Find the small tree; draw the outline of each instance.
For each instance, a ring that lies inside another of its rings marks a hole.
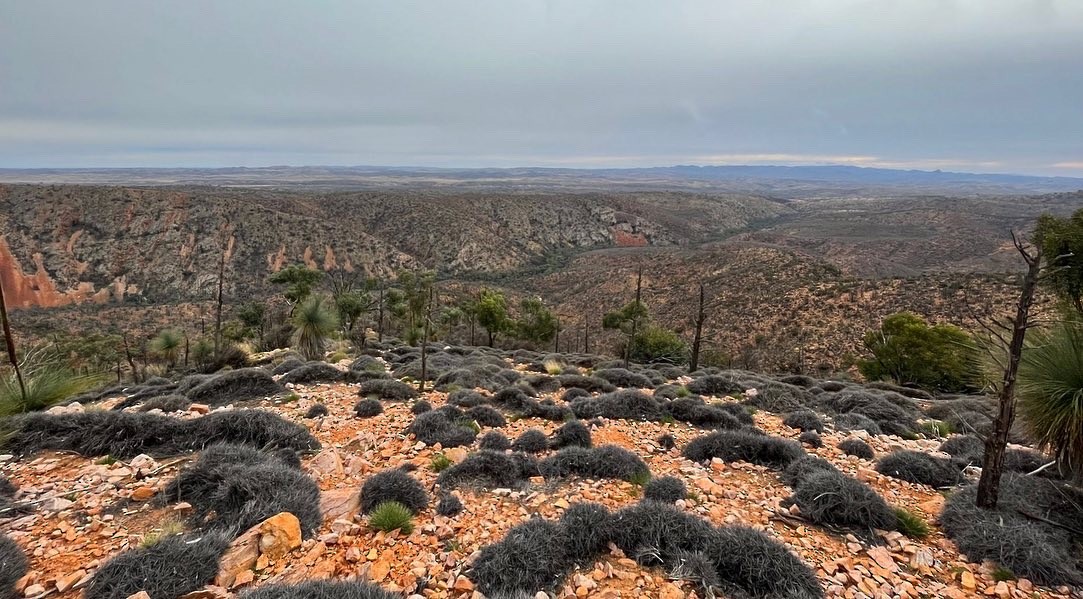
[[[309,297],[315,287],[324,277],[322,271],[311,269],[299,264],[292,264],[271,275],[269,281],[274,284],[286,287],[283,294],[288,303],[292,306],[296,306]]]
[[[429,294],[435,283],[435,273],[431,271],[405,271],[400,273],[395,287],[389,290],[385,295],[385,300],[388,310],[392,316],[400,321],[403,328],[405,340],[411,345],[418,344],[423,335],[423,323]]]
[[[184,336],[182,332],[174,329],[166,329],[159,332],[157,336],[151,341],[150,347],[151,351],[159,357],[166,365],[170,370],[175,367],[180,355],[184,342]]]
[[[255,335],[258,341],[262,342],[264,335],[266,312],[266,304],[256,301],[252,301],[240,305],[237,310],[237,319],[245,326],[247,336]]]
[[[556,338],[559,328],[559,322],[557,318],[546,306],[540,298],[524,298],[520,303],[520,314],[514,325],[517,337],[535,343],[548,343]]]
[[[511,323],[507,313],[507,299],[501,292],[486,288],[481,291],[474,304],[474,311],[478,324],[485,328],[488,334],[488,346],[493,347],[497,335],[510,329]]]
[[[863,342],[872,355],[871,359],[859,361],[858,367],[864,377],[870,380],[890,379],[899,385],[914,385],[944,391],[962,391],[969,388],[975,357],[973,340],[966,332],[952,325],[928,325],[920,316],[904,312],[885,317],[879,330],[867,332]]]
[[[639,362],[667,362],[675,364],[684,363],[687,357],[688,348],[684,341],[676,333],[654,324],[648,323],[636,334],[634,346],[628,353],[631,358]]]
[[[1083,209],[1079,209],[1069,218],[1060,218],[1047,214],[1041,216],[1036,227],[1035,236],[1047,261],[1047,275],[1043,275],[1043,282],[1060,298],[1073,307],[1078,315],[1083,315]]]
[[[293,322],[295,329],[293,342],[295,347],[306,360],[317,360],[323,357],[327,338],[334,333],[338,326],[338,321],[336,313],[328,304],[326,298],[317,295],[310,297],[296,308],[293,318]]]

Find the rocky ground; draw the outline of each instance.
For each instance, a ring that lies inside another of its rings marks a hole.
[[[425,445],[404,432],[413,420],[409,403],[384,402],[384,413],[363,420],[354,415],[357,384],[292,385],[296,398],[264,400],[257,405],[309,427],[324,449],[303,459],[303,469],[319,483],[325,521],[313,538],[302,541],[295,524],[272,521],[234,541],[215,583],[196,594],[201,599],[227,596],[263,584],[323,578],[366,579],[406,597],[480,597],[466,571],[480,549],[501,539],[510,528],[536,515],[555,520],[571,504],[588,500],[616,508],[640,501],[641,488],[626,481],[575,479],[557,482],[534,478],[525,489],[455,490],[466,509],[455,517],[438,516],[431,508],[417,515],[412,534],[376,532],[357,511],[358,492],[365,479],[377,471],[410,463],[417,465],[413,475],[431,490],[437,478],[430,461],[438,452],[459,463],[470,450]],[[680,448],[705,432],[684,423],[603,420],[590,427],[595,446],[610,442],[633,451],[645,460],[653,474],[679,476],[691,491],[677,506],[717,524],[741,523],[759,528],[785,543],[813,568],[828,597],[1069,597],[1069,588],[1041,588],[1025,579],[997,581],[994,565],[969,563],[935,525],[945,497],[935,489],[879,475],[870,461],[844,455],[835,445],[848,436],[861,435],[879,455],[900,448],[935,452],[939,441],[831,432],[823,433],[824,447],[806,450],[832,462],[839,470],[869,484],[891,505],[903,507],[927,520],[933,533],[919,541],[895,532],[878,534],[877,543],[803,522],[798,511],[779,506],[792,493],[771,469],[743,462],[699,464],[680,456]],[[0,471],[20,488],[19,501],[32,502],[32,510],[0,520],[0,525],[30,556],[30,571],[15,586],[24,597],[76,597],[108,558],[177,528],[186,515],[187,504],[161,506],[153,499],[193,456],[157,460],[143,455],[124,461],[90,459],[67,453],[47,452],[26,459],[0,455]],[[701,597],[690,581],[669,580],[661,569],[644,569],[614,547],[607,556],[572,574],[556,594],[563,597]],[[755,424],[769,434],[796,440],[800,431],[784,426],[778,416],[759,410]],[[561,423],[522,417],[501,428],[510,439],[529,428],[540,428],[550,435]],[[303,415],[316,401],[330,408],[326,417],[307,420]],[[664,432],[676,438],[676,449],[664,450],[656,440]],[[422,397],[438,407],[446,402],[446,393],[428,392]],[[189,413],[193,418],[205,408],[196,404]],[[711,401],[734,401],[733,397],[717,397]]]

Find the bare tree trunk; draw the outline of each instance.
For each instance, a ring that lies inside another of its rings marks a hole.
[[[590,323],[589,318],[584,326],[584,333],[583,337],[584,343],[584,348],[583,350],[585,354],[590,354],[589,345],[589,333]]]
[[[383,284],[381,284],[379,291],[378,322],[377,325],[378,341],[382,344],[384,333],[384,312],[385,304],[384,297],[385,289]]]
[[[1029,311],[1033,303],[1041,269],[1042,251],[1039,245],[1032,255],[1013,234],[1013,242],[1029,268],[1023,279],[1022,287],[1015,314],[1011,321],[1011,339],[1007,346],[1007,359],[998,395],[998,412],[993,422],[993,432],[987,437],[981,477],[977,487],[976,506],[991,509],[997,507],[1004,455],[1010,430],[1014,420],[1015,400],[1014,391],[1026,333],[1030,323]]]
[[[9,318],[7,311],[2,282],[0,280],[0,320],[2,320],[3,330],[8,356],[16,376],[24,406],[27,400],[27,392],[19,363]]]
[[[122,337],[126,359],[132,371],[133,381],[138,382],[140,381],[139,372],[128,342],[126,332]]]
[[[643,269],[641,264],[637,271],[637,278],[635,302],[635,310],[633,314],[631,329],[631,334],[625,351],[624,362],[624,367],[628,368],[631,355],[633,352],[636,341],[639,319],[639,311],[641,303],[642,275]]]
[[[423,335],[421,349],[421,375],[419,383],[419,392],[424,392],[427,375],[427,347],[429,340],[431,316],[433,305],[433,288],[430,286],[425,318],[423,326]]]
[[[560,332],[559,320],[558,319],[556,329],[554,335],[554,352],[558,353],[560,352],[559,348]]]
[[[184,367],[187,369],[189,365],[190,341],[188,334],[185,330],[185,339],[184,362]]]
[[[218,273],[215,324],[214,347],[215,355],[219,355],[221,346],[222,307],[223,301],[224,272],[229,235],[227,234],[223,244]],[[228,220],[226,224],[228,233]]]
[[[702,337],[702,330],[705,319],[705,291],[703,283],[699,284],[699,294],[698,309],[694,323],[695,327],[689,366],[689,372],[695,372],[698,368]]]

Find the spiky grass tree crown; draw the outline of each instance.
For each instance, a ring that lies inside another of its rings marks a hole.
[[[333,306],[324,296],[311,296],[296,307],[293,318],[295,329],[293,344],[295,349],[307,360],[317,360],[323,357],[327,338],[335,332],[339,324],[337,315]]]

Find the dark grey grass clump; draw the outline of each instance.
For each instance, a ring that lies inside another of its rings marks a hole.
[[[146,591],[152,599],[174,599],[202,588],[214,580],[219,568],[219,559],[228,546],[229,538],[224,534],[211,533],[202,535],[175,535],[164,538],[151,545],[128,550],[112,558],[99,568],[84,591],[85,599],[124,599],[140,591]]]
[[[326,416],[330,413],[328,409],[323,403],[316,403],[309,407],[304,416],[307,419],[313,419]]]
[[[599,479],[617,479],[629,481],[649,476],[649,469],[644,461],[632,452],[614,445],[605,445],[594,448],[567,447],[539,462],[539,471],[544,478],[564,478],[572,476]]]
[[[434,445],[438,443],[445,448],[449,448],[473,444],[477,434],[467,421],[449,418],[449,412],[446,408],[454,408],[454,406],[446,406],[438,410],[429,411],[418,415],[407,431],[413,433],[417,439],[429,445]]]
[[[531,457],[483,449],[469,455],[464,460],[445,469],[437,476],[437,482],[443,490],[461,486],[473,486],[485,488],[518,488],[530,477],[536,474],[537,464]]]
[[[588,448],[592,446],[592,440],[589,428],[581,421],[577,419],[567,422],[558,429],[549,440],[549,445],[551,449],[560,449],[566,447],[574,446]]]
[[[383,400],[394,401],[406,401],[417,398],[419,394],[416,388],[400,381],[392,379],[373,379],[364,381],[361,384],[358,394],[363,397],[375,397]]]
[[[243,368],[215,375],[188,391],[186,395],[192,402],[215,406],[220,406],[232,403],[255,400],[284,393],[286,389],[272,378],[271,374],[261,368]]]
[[[422,484],[401,469],[386,469],[368,478],[362,486],[360,497],[361,512],[367,514],[383,503],[390,501],[398,502],[415,514],[425,509],[429,502],[429,497]]]
[[[240,599],[401,599],[401,595],[385,590],[378,586],[367,582],[331,580],[311,580],[295,584],[271,584],[261,585],[241,593]]]
[[[511,446],[511,450],[527,453],[535,454],[545,452],[549,447],[549,442],[544,432],[539,429],[532,428],[525,431],[517,437]]]
[[[934,457],[921,451],[897,451],[883,457],[876,463],[875,468],[881,474],[909,482],[927,485],[936,488],[951,487],[963,482],[963,476],[958,466],[950,461],[945,459]]]
[[[383,413],[383,406],[379,400],[372,398],[362,398],[355,404],[354,409],[355,415],[360,418],[371,418]]]
[[[26,574],[29,568],[29,561],[23,549],[13,540],[4,534],[0,534],[0,597],[14,599],[17,595],[15,591],[16,582]]]
[[[344,380],[346,373],[332,365],[321,361],[312,361],[292,369],[282,376],[278,382],[283,385],[290,383],[297,384],[306,384],[326,382],[336,382]]]
[[[504,433],[497,431],[490,431],[481,436],[479,443],[479,448],[485,450],[503,451],[511,448],[511,442]]]
[[[848,438],[838,443],[838,448],[846,454],[868,460],[872,460],[875,456],[875,452],[869,444],[857,438]]]
[[[742,431],[720,431],[697,438],[688,444],[683,451],[684,456],[694,461],[705,462],[716,457],[728,462],[743,461],[779,469],[783,468],[795,460],[806,454],[798,443],[785,439]]]
[[[684,482],[678,478],[671,476],[654,477],[644,486],[643,493],[644,499],[669,503],[674,503],[687,497],[687,488]]]
[[[882,497],[865,484],[834,470],[819,470],[806,475],[798,484],[791,500],[799,507],[802,517],[814,523],[840,526],[870,533],[873,529],[893,530],[898,526],[895,514]]]

